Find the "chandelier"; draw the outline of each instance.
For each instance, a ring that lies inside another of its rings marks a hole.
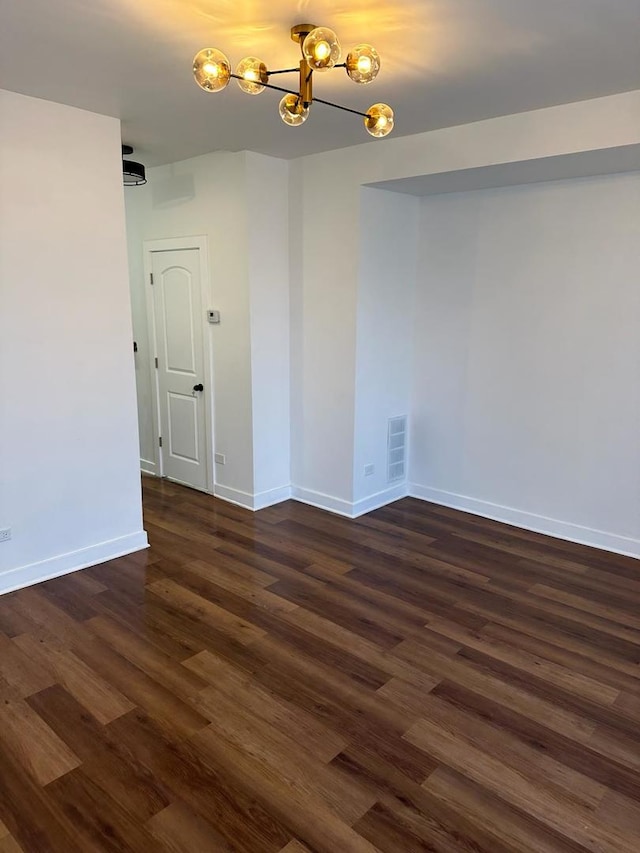
[[[344,68],[349,78],[357,84],[368,84],[375,79],[380,69],[380,59],[376,50],[368,44],[357,45],[347,54],[346,61],[341,62],[341,47],[335,32],[328,28],[304,23],[291,28],[291,39],[300,45],[302,56],[298,68],[269,70],[263,61],[253,56],[243,58],[233,74],[228,58],[220,50],[213,48],[204,48],[197,53],[193,62],[193,74],[198,85],[206,92],[219,92],[227,86],[231,78],[236,79],[241,90],[250,95],[258,95],[266,88],[285,93],[279,104],[279,115],[288,126],[299,126],[306,121],[313,101],[361,116],[368,133],[377,138],[385,137],[392,131],[394,124],[394,112],[387,104],[375,103],[365,113],[318,98],[313,95],[313,72],[324,72],[334,68]],[[274,75],[299,73],[298,90],[273,85],[270,80]]]

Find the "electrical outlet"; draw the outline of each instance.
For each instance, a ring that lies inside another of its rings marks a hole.
[[[218,464],[222,465],[226,464],[226,457],[224,454],[220,453],[215,453],[214,456],[215,463]]]
[[[4,529],[0,529],[0,542],[10,540],[11,538],[11,528],[6,528]]]
[[[370,476],[374,474],[375,472],[375,468],[374,464],[368,464],[364,466],[364,475],[366,476]]]

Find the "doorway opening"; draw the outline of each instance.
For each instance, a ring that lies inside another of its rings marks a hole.
[[[208,281],[206,237],[194,237],[144,241],[145,286],[149,343],[149,363],[155,454],[154,466],[156,475],[204,492],[213,493],[214,480],[213,461],[213,375],[210,336],[205,299]]]

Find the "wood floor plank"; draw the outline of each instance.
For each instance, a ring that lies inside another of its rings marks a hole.
[[[17,842],[10,833],[9,830],[1,820],[0,822],[0,853],[23,853],[23,849]]]
[[[185,736],[205,727],[210,722],[174,693],[115,652],[107,644],[94,642],[88,638],[82,648],[76,648],[77,655],[90,667],[113,685],[134,705],[144,709],[167,730],[179,736]]]
[[[0,838],[0,853],[24,853],[24,850],[11,835],[9,835],[3,838]]]
[[[640,692],[640,681],[638,677],[638,667],[596,648],[571,639],[564,634],[544,630],[541,634],[529,626],[519,625],[521,630],[515,630],[502,624],[489,623],[479,630],[482,635],[496,639],[513,647],[528,651],[543,658],[588,676],[593,676],[594,680],[607,684],[621,691]]]
[[[292,784],[278,773],[255,762],[246,753],[224,739],[207,733],[206,739],[202,734],[196,736],[203,753],[203,760],[246,788],[252,795],[280,821],[311,847],[319,853],[334,853],[337,849],[353,853],[376,853],[376,848],[367,841],[336,815],[326,802],[316,793]]]
[[[505,601],[509,601],[509,608],[517,608],[523,615],[541,619],[553,626],[560,627],[579,636],[599,639],[599,636],[606,639],[609,648],[630,660],[636,662],[640,659],[640,632],[607,618],[600,614],[594,614],[583,608],[578,608],[568,601],[559,602],[548,596],[537,595],[528,590],[524,592],[507,591],[493,588],[494,602],[504,609]],[[468,596],[463,606],[474,605],[482,602],[482,595],[478,595],[475,602]],[[483,601],[490,602],[488,595]]]
[[[373,843],[377,848],[385,853],[394,853],[401,850],[405,853],[422,853],[426,850],[446,853],[489,853],[490,849],[464,837],[461,833],[451,834],[448,829],[421,812],[408,808],[399,802],[393,807],[385,803],[376,803],[372,808],[355,826],[359,834]],[[498,847],[496,852],[506,853],[506,849]]]
[[[324,663],[299,652],[295,645],[265,636],[259,644],[259,651],[269,662],[268,668],[256,674],[262,684],[271,684],[322,714],[331,707],[334,713],[337,727],[344,727],[345,731],[358,731],[363,724],[374,724],[400,733],[407,728],[409,716],[405,711],[397,711],[376,700],[375,692],[359,684],[340,671],[334,670]],[[286,672],[287,683],[276,682],[273,677]]]
[[[545,726],[569,737],[578,737],[582,740],[586,739],[594,733],[597,723],[587,718],[571,712],[510,683],[507,678],[501,679],[470,662],[454,656],[443,655],[428,647],[413,640],[401,643],[393,650],[392,654],[408,662],[440,681],[452,681],[488,699],[495,699],[505,707],[532,719],[544,721]]]
[[[520,772],[511,768],[488,753],[478,749],[469,743],[463,743],[441,725],[435,725],[425,720],[420,720],[406,733],[405,738],[423,749],[432,757],[481,785],[501,799],[530,813],[534,818],[571,840],[575,840],[593,853],[637,853],[637,840],[613,827],[604,827],[589,812],[546,788],[532,783]]]
[[[151,646],[136,634],[111,619],[100,616],[91,618],[85,623],[91,630],[95,634],[119,655],[181,698],[185,699],[195,695],[207,686],[207,682],[185,669],[168,655]],[[133,705],[126,709],[131,710]]]
[[[608,606],[599,601],[595,602],[584,596],[578,595],[543,584],[536,584],[530,588],[530,592],[535,595],[565,604],[575,609],[586,612],[610,621],[616,624],[625,626],[638,632],[638,642],[640,642],[640,616],[630,614],[621,609]]]
[[[186,661],[184,665],[207,680],[215,690],[205,690],[200,693],[204,707],[213,704],[212,713],[215,708],[216,694],[221,691],[240,708],[250,711],[254,715],[284,732],[323,762],[329,761],[346,746],[347,740],[323,724],[312,715],[285,701],[263,687],[248,674],[234,667],[223,659],[217,658],[205,651]]]
[[[426,722],[450,732],[460,744],[467,744],[482,750],[536,784],[541,789],[548,788],[569,801],[574,801],[579,806],[592,811],[599,805],[607,790],[606,786],[585,774],[577,772],[561,762],[537,750],[507,731],[449,703],[439,695],[424,695],[421,720],[416,725]]]
[[[222,554],[216,552],[209,561],[198,560],[187,563],[184,568],[201,576],[225,586],[232,591],[250,593],[266,588],[277,581],[277,577],[271,575],[256,568]]]
[[[429,619],[428,624],[430,629],[464,646],[484,652],[490,656],[569,691],[607,705],[613,705],[620,694],[619,690],[574,670],[513,646],[465,629],[451,621],[436,617]]]
[[[143,822],[170,804],[172,797],[170,789],[143,764],[136,760],[135,754],[123,747],[113,735],[110,727],[101,725],[61,686],[57,685],[29,698],[28,703],[42,719],[69,747],[80,760],[83,771],[95,785],[109,793],[114,800]]]
[[[443,681],[433,689],[434,695],[442,697],[450,704],[490,720],[501,727],[504,731],[509,732],[571,768],[614,790],[629,796],[640,798],[640,777],[636,770],[638,756],[637,747],[622,738],[614,740],[609,733],[599,733],[597,727],[594,733],[586,737],[579,731],[573,736],[569,733],[563,733],[546,724],[544,716],[537,719],[533,716],[520,713],[505,704],[467,689],[453,682]]]
[[[412,683],[397,677],[392,678],[376,692],[398,710],[412,715],[417,719],[422,716],[425,704],[425,696],[441,682],[437,679],[426,676],[422,682],[414,678]]]
[[[288,832],[276,815],[263,805],[253,794],[250,787],[240,775],[235,776],[207,761],[205,752],[187,740],[175,742],[148,716],[141,712],[133,712],[109,724],[113,737],[130,751],[141,765],[148,767],[173,792],[175,800],[180,800],[201,818],[212,823],[218,832],[233,849],[246,853],[276,853],[290,838],[292,833]]]
[[[70,650],[57,648],[54,644],[37,640],[29,635],[22,635],[13,641],[32,661],[40,661],[42,665],[46,666],[57,683],[63,686],[101,723],[105,724],[135,708],[134,704],[107,681],[99,676]]]
[[[75,832],[86,851],[120,851],[130,849],[139,850],[152,849],[153,839],[143,824],[132,816],[127,808],[113,799],[104,789],[96,784],[80,767],[51,782],[47,787],[47,793],[58,807],[73,823]]]
[[[599,725],[585,743],[598,753],[608,757],[621,765],[634,771],[640,770],[640,746],[637,741],[630,742],[629,738],[614,732],[609,728]],[[640,786],[637,792],[640,798]],[[616,786],[611,783],[613,788],[617,790]]]
[[[483,829],[489,834],[495,837],[497,844],[505,844],[510,853],[578,853],[585,849],[582,845],[565,837],[531,816],[526,810],[518,810],[501,799],[491,796],[484,787],[476,784],[464,776],[446,767],[441,767],[429,777],[424,786],[448,808],[452,808],[466,815],[469,820]]]
[[[0,704],[0,739],[7,751],[11,752],[28,773],[41,785],[45,785],[71,771],[80,765],[80,760],[24,701],[3,700]]]
[[[597,810],[597,817],[609,825],[618,826],[634,835],[640,836],[640,801],[631,799],[614,791],[608,791],[605,795]]]
[[[144,477],[144,506],[150,549],[0,597],[0,853],[151,853],[618,853],[640,852],[640,562],[409,498],[351,521],[292,501],[255,513],[160,479]]]
[[[41,853],[56,853],[61,850],[70,853],[83,853],[83,848],[75,832],[73,823],[58,807],[51,799],[48,793],[24,767],[11,751],[6,750],[0,740],[0,817],[12,836],[27,853],[34,851]]]
[[[14,694],[20,698],[24,698],[55,683],[55,676],[30,655],[26,654],[14,640],[9,640],[5,635],[0,635],[0,677],[14,690]]]
[[[352,783],[350,778],[327,766],[289,736],[262,720],[243,713],[236,704],[220,695],[208,694],[217,711],[215,723],[192,737],[193,742],[207,750],[212,742],[222,738],[241,752],[249,756],[254,764],[267,775],[274,773],[308,797],[322,802],[341,820],[350,825],[363,815],[373,804],[375,800],[371,793]]]
[[[214,625],[217,629],[222,630],[235,640],[242,643],[250,643],[264,635],[263,631],[246,621],[234,616],[201,596],[191,591],[172,580],[157,581],[149,585],[149,591],[167,602],[175,608],[198,620]]]
[[[71,646],[75,642],[82,642],[84,638],[84,631],[78,622],[53,603],[36,587],[30,587],[20,591],[17,595],[10,596],[11,606],[23,621],[23,629],[19,634],[31,634],[38,639],[45,638],[61,645]]]
[[[294,839],[284,847],[280,853],[312,853],[309,847]]]
[[[230,842],[226,841],[223,836],[219,835],[214,826],[201,816],[196,814],[179,800],[170,804],[147,822],[147,828],[168,853],[233,853],[234,849]]]

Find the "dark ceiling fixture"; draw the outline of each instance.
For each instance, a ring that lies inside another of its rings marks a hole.
[[[123,181],[125,186],[138,186],[146,184],[146,174],[144,165],[134,161],[123,158],[126,156],[132,154],[134,150],[132,146],[123,144],[122,146],[123,164]]]

